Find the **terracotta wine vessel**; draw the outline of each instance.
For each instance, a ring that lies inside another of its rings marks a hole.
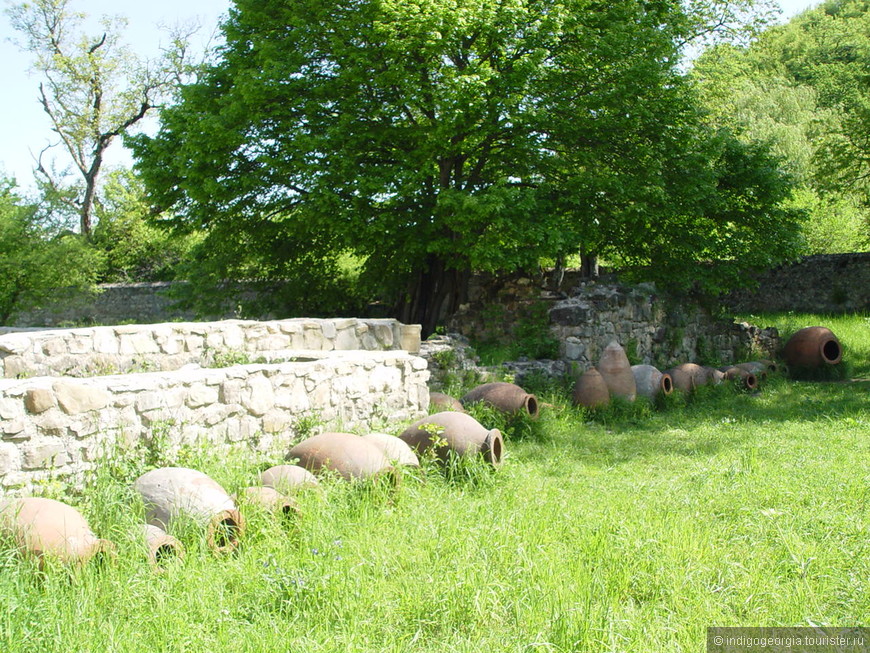
[[[233,500],[219,484],[203,473],[193,469],[172,467],[154,469],[139,477],[134,483],[134,488],[142,497],[146,510],[146,522],[166,530],[170,529],[174,521],[180,519],[190,519],[204,527],[207,546],[217,553],[230,552],[236,548],[245,530],[246,522]]]
[[[37,557],[41,568],[47,559],[80,566],[99,554],[114,554],[115,548],[112,542],[97,537],[90,528],[86,520],[78,510],[60,501],[38,497],[7,499],[0,501],[0,532],[13,541],[22,554]]]
[[[419,461],[413,450],[406,442],[395,436],[383,433],[371,433],[363,436],[363,439],[373,444],[380,449],[389,462],[394,465],[401,465],[419,467]]]
[[[479,385],[461,398],[461,404],[465,407],[478,402],[485,402],[491,405],[501,412],[514,414],[521,411],[536,419],[539,414],[538,400],[535,395],[527,393],[520,387],[512,383],[496,382]]]
[[[817,368],[826,365],[837,365],[842,359],[842,347],[838,339],[830,329],[820,326],[802,328],[788,340],[783,351],[783,356],[790,367],[799,368]]]
[[[651,365],[634,365],[631,368],[635,381],[638,395],[653,399],[660,395],[670,395],[673,390],[673,383],[669,374],[661,372],[655,367]]]
[[[157,526],[149,524],[143,524],[138,527],[139,535],[145,544],[148,561],[156,570],[163,570],[164,563],[169,559],[180,559],[184,557],[185,551],[183,544],[176,538],[168,534],[162,529]]]
[[[573,403],[588,408],[598,408],[608,405],[610,401],[610,395],[609,390],[603,378],[596,367],[592,367],[583,373],[577,381],[573,393]]]
[[[285,495],[289,495],[306,488],[317,486],[319,482],[316,477],[306,469],[297,465],[291,465],[286,464],[270,467],[262,473],[260,478],[262,486],[271,487]]]
[[[316,474],[325,471],[334,471],[347,480],[368,478],[378,474],[392,472],[392,466],[379,448],[370,442],[357,435],[347,433],[327,432],[307,439],[291,448],[287,455],[287,460],[298,460],[299,465]]]
[[[458,399],[443,393],[437,392],[430,392],[430,411],[433,412],[448,410],[452,411],[465,412],[463,405]]]
[[[422,419],[409,426],[399,437],[419,454],[423,454],[432,447],[436,447],[435,452],[441,460],[446,460],[451,451],[460,456],[471,456],[482,454],[485,460],[494,467],[499,467],[502,462],[504,445],[502,435],[498,429],[488,430],[468,414],[455,412],[441,412]]]
[[[597,368],[609,390],[611,397],[620,397],[629,401],[634,401],[636,397],[636,383],[631,370],[631,366],[623,348],[614,340],[609,343],[602,353]]]

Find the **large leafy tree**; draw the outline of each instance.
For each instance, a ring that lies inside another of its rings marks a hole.
[[[702,127],[678,66],[681,48],[688,38],[713,31],[716,25],[688,15],[677,1],[529,0],[363,0],[337,3],[303,0],[264,3],[238,0],[224,28],[226,40],[220,59],[197,83],[183,89],[181,103],[163,113],[160,133],[132,139],[141,172],[159,208],[173,208],[179,229],[205,228],[202,264],[214,277],[321,279],[335,273],[339,252],[362,262],[361,279],[391,293],[397,318],[422,323],[426,332],[464,299],[471,269],[508,270],[535,265],[540,257],[616,246],[642,263],[660,254],[643,230],[667,219],[679,205],[679,232],[703,238],[711,220],[698,179],[714,190],[719,181],[712,136]],[[723,17],[710,9],[726,3],[699,2],[721,25]],[[691,166],[700,164],[710,175],[694,175]],[[709,248],[680,263],[706,258]],[[677,259],[663,258],[656,263],[665,268]],[[674,176],[676,169],[690,169],[687,177]],[[301,292],[314,287],[300,280]]]

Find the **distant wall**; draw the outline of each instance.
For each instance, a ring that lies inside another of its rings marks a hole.
[[[862,311],[870,311],[870,253],[842,254],[808,256],[793,264],[780,266],[758,276],[759,286],[757,290],[735,292],[726,301],[733,312],[806,312],[839,313]]]

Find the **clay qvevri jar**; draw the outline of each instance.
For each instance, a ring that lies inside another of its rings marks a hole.
[[[250,486],[239,491],[235,498],[240,505],[255,506],[264,511],[285,517],[300,517],[300,511],[296,502],[271,487],[263,486]]]
[[[535,395],[527,393],[520,387],[512,383],[496,382],[481,385],[475,388],[461,398],[461,403],[465,407],[478,402],[484,402],[490,404],[498,410],[505,413],[514,413],[523,412],[534,418],[538,417],[539,413],[538,401]]]
[[[746,388],[750,390],[755,390],[758,386],[758,380],[755,374],[735,366],[725,366],[718,369],[724,374],[726,380],[738,381]]]
[[[701,366],[693,363],[683,363],[666,371],[672,378],[673,384],[675,388],[684,392],[691,392],[696,388],[709,382],[709,372]]]
[[[357,435],[347,433],[327,432],[307,439],[291,448],[287,455],[287,460],[297,460],[299,465],[316,474],[328,471],[336,472],[345,480],[364,479],[383,473],[392,472],[392,466],[379,448],[370,442]]]
[[[431,412],[446,411],[444,410],[452,411],[465,412],[462,403],[457,399],[444,393],[436,392],[430,392],[430,402],[429,404]]]
[[[816,368],[840,363],[842,359],[842,347],[838,339],[830,329],[820,326],[802,328],[794,334],[787,342],[783,351],[783,356],[790,367],[797,368]]]
[[[723,372],[716,368],[708,366],[703,366],[707,374],[708,383],[714,385],[718,385],[722,384],[725,380],[725,376]]]
[[[673,390],[673,383],[670,375],[662,372],[652,365],[635,365],[630,368],[634,377],[638,395],[646,397],[649,399],[654,399],[660,395],[670,395]]]
[[[634,401],[636,397],[636,385],[629,361],[623,349],[616,341],[612,341],[605,348],[600,358],[597,368],[609,390],[611,397],[620,397],[629,401]]]
[[[180,541],[157,526],[150,524],[143,524],[138,527],[139,536],[145,544],[148,561],[156,570],[162,570],[167,561],[173,559],[182,559],[185,554],[184,546]]]
[[[468,456],[483,455],[484,459],[494,467],[499,467],[502,463],[504,445],[502,435],[498,429],[487,429],[468,414],[455,412],[441,412],[422,419],[409,426],[399,437],[420,455],[433,447],[437,447],[435,451],[441,460],[446,460],[451,451],[460,456]]]
[[[383,433],[371,433],[363,436],[363,439],[373,444],[380,449],[389,462],[394,465],[399,465],[419,467],[419,460],[414,452],[406,442],[395,436]]]
[[[763,382],[767,380],[768,372],[768,366],[759,362],[748,362],[746,363],[739,363],[734,366],[749,373],[754,374],[759,382]]]
[[[207,546],[214,551],[220,553],[230,552],[237,547],[245,529],[245,520],[233,500],[219,484],[202,472],[188,468],[166,467],[153,470],[139,477],[134,483],[134,488],[141,496],[146,509],[146,523],[170,530],[174,520],[189,519],[205,528]]]
[[[304,489],[313,487],[319,484],[318,478],[306,469],[297,465],[290,465],[286,464],[271,467],[264,471],[261,475],[260,479],[263,486],[270,487],[285,495],[289,495]]]
[[[30,498],[7,499],[0,502],[0,530],[8,537],[12,539],[22,554],[38,558],[41,567],[47,558],[69,564],[81,565],[100,554],[114,554],[114,544],[95,535],[80,512],[66,503],[46,498],[32,497]]]
[[[610,401],[610,395],[609,390],[604,380],[596,367],[591,367],[577,379],[573,393],[573,403],[588,408],[598,408],[608,405]]]

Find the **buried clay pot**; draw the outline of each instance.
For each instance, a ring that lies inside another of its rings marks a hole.
[[[78,510],[62,502],[46,498],[33,497],[29,498],[7,499],[0,502],[0,532],[12,539],[22,555],[37,557],[41,568],[47,558],[64,563],[79,565],[84,564],[97,555],[105,554],[114,555],[115,547],[112,542],[98,538],[91,530],[86,520]]]
[[[260,479],[263,486],[272,488],[283,494],[288,495],[303,489],[313,487],[319,485],[319,482],[313,474],[306,469],[297,465],[284,464],[271,467],[262,472]]]
[[[801,329],[794,334],[787,342],[783,351],[783,356],[790,367],[795,368],[818,368],[827,365],[836,365],[842,361],[842,347],[839,341],[832,331],[825,327],[815,326]]]
[[[749,390],[754,390],[758,388],[758,379],[755,374],[751,372],[736,366],[726,366],[718,369],[723,373],[726,380],[738,380],[742,386]]]
[[[287,455],[288,460],[298,460],[299,465],[316,474],[326,471],[335,471],[345,480],[364,479],[384,473],[390,473],[394,470],[380,448],[360,436],[348,433],[328,432],[307,439],[291,448]]]
[[[671,394],[673,390],[673,383],[669,374],[661,372],[655,367],[651,365],[635,365],[630,368],[634,377],[638,395],[646,397],[649,399],[654,399],[660,395],[666,396]]]
[[[154,469],[139,477],[132,486],[141,496],[146,509],[146,523],[168,530],[177,519],[190,519],[205,528],[207,546],[217,553],[231,552],[237,547],[245,529],[245,520],[233,500],[218,483],[203,473],[193,469],[172,467]]]
[[[754,374],[759,382],[763,382],[767,380],[768,373],[768,369],[767,365],[760,362],[750,362],[746,363],[739,363],[733,366],[750,373]]]
[[[461,404],[466,407],[473,403],[482,402],[488,403],[501,412],[513,414],[523,412],[536,419],[539,414],[538,400],[535,395],[527,393],[520,387],[512,383],[500,382],[482,384],[475,388],[461,398]]]
[[[379,448],[390,463],[394,465],[401,465],[419,467],[419,461],[413,450],[406,442],[395,436],[383,433],[371,433],[363,436],[363,439],[373,444]]]
[[[629,360],[623,349],[615,339],[609,343],[602,353],[597,368],[609,390],[611,397],[620,397],[629,401],[634,401],[637,393],[635,380]]]
[[[703,366],[703,367],[707,374],[708,382],[713,385],[719,385],[723,383],[726,379],[724,373],[718,369],[710,366]]]
[[[502,435],[498,429],[488,430],[468,414],[455,412],[442,412],[420,419],[398,436],[420,455],[436,446],[435,452],[441,460],[446,460],[451,451],[462,457],[482,454],[485,460],[494,467],[499,467],[502,463],[504,445]]]
[[[709,371],[702,366],[692,363],[684,363],[666,371],[671,377],[673,382],[674,388],[686,392],[690,392],[699,386],[706,385],[710,380]]]
[[[157,526],[150,524],[142,524],[137,527],[138,535],[144,542],[149,563],[157,570],[162,570],[165,562],[171,559],[181,560],[185,554],[184,546],[180,541]]]
[[[588,408],[596,408],[608,405],[610,401],[610,395],[609,390],[603,378],[596,367],[592,367],[577,379],[573,393],[573,403]]]
[[[301,516],[299,508],[295,501],[287,497],[271,487],[263,486],[250,486],[243,489],[237,493],[235,498],[240,505],[246,505],[255,506],[263,511],[284,517],[297,517]]]
[[[430,400],[429,407],[432,412],[443,411],[450,411],[465,412],[463,405],[458,399],[443,393],[437,392],[430,392]]]

